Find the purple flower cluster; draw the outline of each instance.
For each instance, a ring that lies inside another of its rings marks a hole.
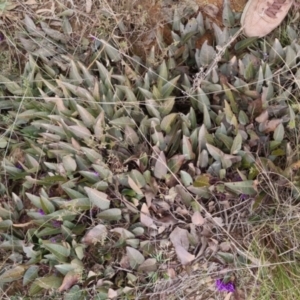
[[[219,279],[216,282],[216,287],[218,291],[222,292],[224,291],[229,292],[233,292],[235,291],[235,287],[233,283],[232,282],[224,283],[223,280]]]

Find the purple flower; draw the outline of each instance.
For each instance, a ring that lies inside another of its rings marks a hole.
[[[45,211],[44,213],[43,209],[39,209],[38,211],[41,215],[45,215]]]
[[[50,237],[50,242],[55,243],[56,243],[56,240],[53,236],[51,239]]]
[[[233,177],[233,181],[239,182],[243,180],[242,179],[239,174],[235,174]]]
[[[22,170],[23,169],[20,163],[17,163],[16,166],[18,169]],[[1,38],[0,40],[1,42]]]
[[[241,201],[244,201],[249,199],[249,195],[245,194],[240,194],[240,196],[239,197]]]
[[[52,226],[56,228],[60,228],[61,226],[61,222],[56,220],[52,221]]]
[[[216,282],[216,287],[218,291],[222,292],[224,291],[229,292],[233,292],[235,291],[235,287],[233,283],[232,282],[224,283],[223,280],[219,279]]]

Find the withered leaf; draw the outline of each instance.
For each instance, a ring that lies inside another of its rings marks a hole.
[[[140,219],[141,223],[147,227],[155,229],[157,228],[153,220],[150,216],[150,214],[147,205],[144,203],[142,206],[141,210]]]
[[[205,220],[199,211],[195,211],[192,217],[192,220],[193,224],[200,226],[204,224],[205,222]]]
[[[187,232],[188,234],[187,230],[183,229],[179,227],[176,227],[172,232],[170,235],[170,239],[174,247],[176,247],[176,245],[179,245],[183,247],[184,249],[188,250],[189,246],[189,242]]]
[[[64,278],[62,283],[60,287],[59,288],[59,292],[62,292],[68,290],[75,284],[79,281],[81,275],[73,271],[69,271]]]
[[[185,265],[189,263],[195,259],[195,255],[190,254],[184,247],[178,244],[178,245],[175,246],[175,250],[178,257],[180,261],[183,265]]]

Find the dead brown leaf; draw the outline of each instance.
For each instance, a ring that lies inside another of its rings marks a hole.
[[[255,116],[260,115],[263,110],[263,106],[261,97],[258,98],[250,103],[249,103],[248,107],[248,111],[249,113],[254,115]]]
[[[228,242],[222,242],[219,246],[221,251],[226,252],[230,250],[230,243]]]
[[[90,245],[94,245],[97,243],[103,243],[107,236],[107,229],[105,225],[99,224],[90,230],[86,233],[82,240],[83,243]]]
[[[198,211],[194,212],[194,213],[192,217],[192,221],[194,225],[196,225],[200,226],[204,224],[205,222],[205,218],[203,218],[203,217],[199,211]]]
[[[259,128],[261,132],[267,133],[274,132],[276,129],[278,125],[282,123],[282,119],[272,119],[274,120],[267,121],[263,123],[261,123]]]
[[[213,219],[215,224],[216,224],[221,227],[225,226],[224,225],[223,220],[221,217],[214,217]]]
[[[269,116],[268,111],[266,110],[262,112],[259,116],[255,118],[256,122],[261,123],[266,122],[268,120]]]
[[[23,228],[21,227],[26,227],[34,223],[32,222],[34,221],[30,221],[30,222],[18,224],[13,224],[14,227]]]
[[[152,192],[146,191],[144,195],[145,195],[147,206],[150,207],[152,202],[152,198],[153,200],[155,196]]]
[[[217,15],[219,11],[219,9],[216,5],[212,4],[207,4],[209,5],[205,5],[203,8],[203,11],[208,15],[211,17],[216,18]]]
[[[86,0],[86,12],[88,15],[91,11],[92,5],[92,0]]]
[[[176,273],[174,269],[173,268],[169,268],[167,271],[167,273],[169,277],[169,278],[174,279],[176,277]]]
[[[149,228],[156,229],[157,229],[156,225],[155,225],[153,220],[150,216],[150,213],[148,208],[146,204],[144,203],[142,206],[140,216],[140,220],[142,224]]]
[[[116,299],[118,295],[118,292],[110,288],[108,291],[108,298],[111,299]]]
[[[178,257],[180,261],[183,265],[185,265],[189,263],[195,259],[195,255],[190,254],[184,247],[178,244],[178,245],[175,246],[175,250]]]
[[[75,284],[79,281],[81,275],[73,271],[69,271],[64,278],[62,283],[60,287],[59,288],[59,292],[62,292],[68,290]]]
[[[130,187],[131,187],[133,191],[140,195],[143,195],[143,193],[136,183],[134,181],[129,175],[128,178],[128,183]]]
[[[130,268],[130,264],[129,257],[126,255],[125,255],[121,258],[120,262],[120,266],[125,269],[129,269]]]
[[[150,258],[146,259],[138,268],[138,271],[141,272],[147,272],[145,273],[153,272],[157,270],[157,262],[155,258]]]
[[[234,293],[229,292],[231,293],[229,293],[225,296],[224,300],[229,300],[233,294]]]
[[[188,231],[179,227],[176,227],[172,232],[170,235],[170,239],[174,247],[176,247],[176,245],[181,245],[184,249],[188,250],[189,246]]]

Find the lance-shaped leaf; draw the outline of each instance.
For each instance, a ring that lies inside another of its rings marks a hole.
[[[156,161],[154,168],[154,176],[159,179],[163,179],[167,174],[168,169],[165,155],[163,151],[161,151],[159,156]]]
[[[129,262],[132,269],[135,269],[145,261],[145,259],[143,255],[137,250],[131,247],[126,247],[126,252],[129,258]]]
[[[108,233],[107,229],[105,225],[100,224],[96,226],[88,231],[85,235],[82,240],[82,242],[89,245],[93,245],[100,242],[102,245],[106,238]]]
[[[257,191],[256,190],[254,187],[254,181],[252,180],[245,180],[247,181],[235,182],[228,182],[224,183],[226,187],[230,188],[229,189],[237,194],[241,194],[252,195],[256,194]]]
[[[90,187],[86,187],[84,188],[91,202],[100,208],[100,209],[105,210],[109,208],[110,204],[110,200],[106,199],[108,198],[108,195],[102,192],[95,189],[89,188]]]
[[[12,282],[21,278],[22,278],[25,271],[25,267],[21,266],[18,266],[14,267],[5,271],[4,273],[0,275],[0,279],[1,283],[7,283]]]

